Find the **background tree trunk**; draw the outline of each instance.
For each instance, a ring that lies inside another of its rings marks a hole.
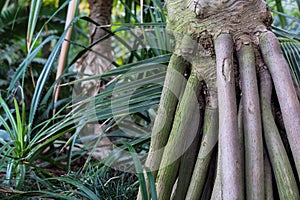
[[[110,61],[98,55],[91,51],[90,51],[84,55],[76,65],[76,69],[79,73],[79,76],[84,74],[91,75],[99,75],[108,70],[114,68]],[[90,14],[90,18],[105,28],[105,29],[110,30],[110,22],[113,0],[89,0]],[[97,52],[110,59],[113,59],[112,52],[111,42],[110,37],[99,42],[92,47],[93,51]],[[96,78],[95,80],[91,80],[82,82],[80,89],[82,89],[83,93],[88,96],[93,96],[97,94],[100,90],[101,84]],[[90,26],[90,44],[94,43],[99,39],[108,33],[102,28],[90,23],[89,28]]]
[[[99,75],[113,68],[112,61],[113,59],[111,43],[111,39],[108,37],[95,44],[92,48],[93,51],[88,51],[79,61],[76,65],[76,71],[78,71],[78,75],[79,79],[84,78],[88,76]],[[110,23],[113,0],[89,0],[90,18],[99,24],[100,24],[100,27],[95,25],[91,23],[89,24],[90,32],[90,44],[94,43],[102,37],[109,33],[105,30],[110,30]],[[76,86],[75,91],[76,95],[82,95],[86,97],[84,98],[92,97],[98,94],[104,86],[104,83],[98,78],[81,82]],[[96,152],[94,156],[100,159],[106,157],[110,153],[111,147],[111,141],[106,137],[102,137],[99,144],[101,148]],[[101,134],[102,132],[101,128],[96,119],[95,118],[95,122],[91,124],[87,124],[83,127],[81,131],[80,136],[85,136],[93,134]],[[103,55],[101,56],[97,55],[96,53]]]

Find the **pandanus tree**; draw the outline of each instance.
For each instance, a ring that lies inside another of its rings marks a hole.
[[[156,180],[158,199],[260,199],[273,199],[273,194],[278,194],[281,199],[299,199],[300,155],[300,106],[299,101],[288,65],[281,51],[279,42],[271,30],[272,17],[264,0],[226,0],[222,1],[202,0],[166,0],[168,14],[167,29],[173,34],[176,43],[174,53],[171,58],[168,68],[157,116],[153,127],[150,150],[145,164],[152,172]],[[272,185],[273,176],[276,183]],[[187,77],[187,81],[181,77]]]

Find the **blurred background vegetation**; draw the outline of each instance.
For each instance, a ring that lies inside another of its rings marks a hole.
[[[103,90],[94,97],[83,99],[79,96],[72,106],[72,93],[75,85],[81,81],[74,71],[76,63],[85,52],[92,51],[89,41],[89,23],[96,24],[88,17],[90,13],[88,0],[78,1],[76,16],[73,20],[73,30],[65,69],[60,77],[62,86],[59,101],[54,101],[53,92],[57,83],[56,76],[61,46],[66,34],[65,25],[68,9],[68,1],[62,0],[0,0],[0,7],[0,163],[0,199],[18,199],[36,197],[46,197],[68,199],[133,199],[137,193],[139,185],[146,185],[143,174],[124,172],[135,170],[141,172],[142,168],[138,160],[145,159],[149,146],[151,129],[159,101],[166,68],[172,51],[172,40],[165,31],[165,2],[158,0],[114,0],[111,21],[111,30],[107,32],[107,37],[111,37],[115,68],[95,77],[103,81]],[[300,0],[267,0],[274,17],[273,30],[280,39],[285,55],[288,60],[296,82],[300,83],[300,18]],[[115,148],[113,152],[104,160],[95,159],[90,152],[100,150],[95,143],[84,143],[84,141],[101,140],[101,136],[96,134],[84,137],[78,137],[84,123],[99,122],[105,136],[109,137]],[[124,151],[129,159],[123,172],[114,168],[124,156]],[[95,106],[83,112],[80,108],[91,101]],[[32,38],[29,46],[27,38]],[[143,9],[140,8],[143,1]]]

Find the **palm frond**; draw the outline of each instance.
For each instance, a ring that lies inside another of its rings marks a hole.
[[[292,39],[282,38],[279,39],[283,51],[286,59],[287,59],[288,62],[293,76],[299,85],[300,85],[300,42]]]
[[[23,30],[27,30],[26,29],[25,25],[28,18],[27,14],[26,13],[26,9],[23,7],[18,7],[14,5],[12,5],[7,8],[0,13],[0,40],[2,42],[8,41],[10,39],[14,37],[23,35],[25,34]],[[10,32],[9,33],[9,34],[6,33]]]

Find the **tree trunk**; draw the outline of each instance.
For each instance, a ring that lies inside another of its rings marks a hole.
[[[84,75],[99,75],[108,70],[112,69],[113,65],[111,64],[111,60],[107,60],[107,59],[96,54],[95,51],[112,60],[112,50],[110,37],[99,42],[92,47],[92,50],[95,52],[90,51],[84,55],[76,65],[76,69],[79,73],[79,78],[84,77]],[[110,30],[110,22],[112,5],[113,1],[111,0],[89,0],[90,14],[90,18],[105,28],[105,29],[102,28],[90,23],[90,43],[92,44],[108,33],[104,29]],[[83,94],[87,96],[95,96],[99,92],[101,85],[100,81],[97,79],[87,81],[83,81],[80,86],[81,92],[83,91]]]
[[[89,0],[90,18],[99,24],[100,24],[100,27],[90,23],[89,27],[90,29],[90,44],[96,43],[92,46],[92,51],[87,52],[79,61],[76,65],[76,71],[78,71],[78,79],[89,77],[88,76],[100,75],[105,72],[113,68],[112,62],[113,58],[112,51],[111,42],[110,38],[106,38],[101,41],[100,39],[109,33],[105,30],[110,30],[110,22],[113,0]],[[96,95],[103,89],[104,85],[98,76],[97,78],[85,81],[81,81],[80,83],[76,85],[74,89],[75,93],[75,97],[82,96],[86,98],[92,97]],[[99,123],[98,125],[96,115],[95,118],[90,120],[93,122],[87,121],[87,124],[81,129],[80,133],[80,137],[95,134],[101,135],[102,131]],[[102,136],[102,137],[99,143],[100,149],[94,153],[94,156],[100,159],[106,157],[110,153],[112,148],[112,144],[110,140],[106,137]],[[95,105],[87,105],[84,109],[87,107],[93,106]],[[96,42],[99,40],[101,42]]]
[[[178,199],[177,194],[181,195],[180,199],[197,199],[206,198],[209,193],[213,199],[263,199],[272,197],[272,191],[276,189],[282,199],[299,199],[300,153],[300,106],[286,60],[284,58],[276,38],[270,30],[272,19],[267,4],[262,0],[229,0],[223,1],[201,0],[167,0],[168,19],[167,28],[173,33],[176,43],[175,51],[169,66],[165,83],[165,88],[173,82],[178,86],[178,78],[168,71],[176,69],[181,75],[186,69],[186,62],[191,63],[191,73],[183,93],[183,97],[178,103],[166,88],[163,92],[157,119],[164,118],[162,110],[172,111],[170,118],[166,124],[161,124],[161,120],[156,120],[154,127],[163,127],[160,132],[153,132],[150,152],[145,165],[152,170],[157,182],[158,199]],[[175,182],[186,168],[181,158],[194,140],[202,138],[196,162],[191,162],[192,175],[189,179],[189,188]],[[272,102],[279,102],[289,144],[283,144],[274,120],[271,109],[271,89],[268,74],[272,77],[276,93]],[[204,95],[206,100],[204,112],[198,102],[192,101]],[[209,166],[216,166],[214,179],[208,178],[207,174]],[[288,156],[284,149],[284,145],[290,145],[292,155]],[[215,146],[218,148],[218,159],[211,159]],[[273,170],[277,187],[272,188],[271,182]],[[204,187],[210,182],[215,182],[215,187]],[[204,119],[203,127],[198,127],[200,119]],[[263,151],[267,152],[269,159],[265,158]],[[258,72],[263,73],[258,81]],[[176,193],[181,190],[185,192]]]

